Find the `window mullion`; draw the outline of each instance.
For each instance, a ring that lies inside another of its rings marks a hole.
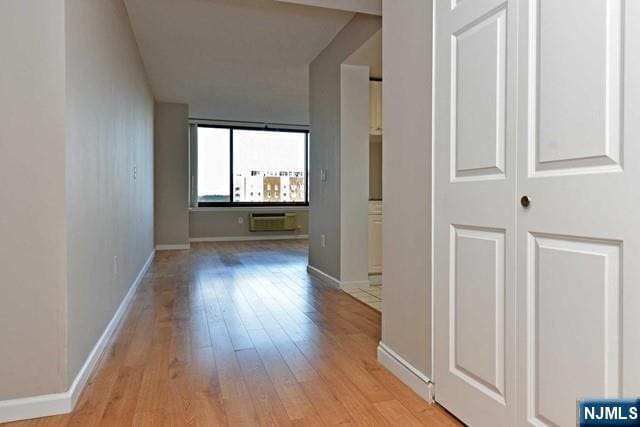
[[[189,205],[192,207],[198,207],[198,193],[197,188],[198,184],[197,179],[197,170],[198,162],[197,158],[198,142],[197,138],[198,130],[198,125],[194,124],[190,124],[189,127],[189,168]]]

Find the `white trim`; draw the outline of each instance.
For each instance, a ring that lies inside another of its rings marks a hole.
[[[11,422],[21,420],[64,414],[72,411],[71,405],[70,392],[66,392],[44,395],[0,401],[0,423]]]
[[[370,284],[369,280],[366,280],[362,281],[340,281],[340,286],[339,284],[340,289],[350,289],[367,288],[371,285]]]
[[[434,403],[434,384],[430,379],[389,347],[381,341],[378,346],[377,351],[377,358],[379,362],[421,397],[429,403]]]
[[[325,284],[333,288],[345,290],[347,289],[367,288],[370,284],[368,280],[360,281],[342,281],[310,265],[307,265],[307,272],[312,276],[319,280]]]
[[[190,212],[232,212],[241,213],[257,211],[264,212],[285,212],[306,211],[310,210],[308,206],[279,206],[281,207],[273,206],[258,206],[254,207],[234,206],[229,207],[189,207]]]
[[[75,407],[76,403],[87,383],[92,373],[99,361],[110,339],[116,330],[128,307],[133,298],[135,293],[152,262],[156,251],[152,251],[148,257],[139,273],[130,287],[127,293],[98,341],[79,372],[76,377],[69,390],[71,397],[71,408]]]
[[[189,250],[190,248],[190,244],[188,243],[186,244],[166,244],[156,245],[155,248],[156,251],[179,250]]]
[[[374,274],[369,274],[369,284],[372,285],[382,285],[382,274],[380,273],[376,273]]]
[[[256,241],[279,240],[304,240],[308,239],[308,235],[297,234],[295,235],[276,235],[278,236],[270,235],[242,236],[234,236],[212,237],[196,237],[188,239],[191,242],[222,242],[245,241]]]
[[[325,284],[333,288],[340,289],[341,282],[337,279],[330,275],[310,265],[307,265],[307,271],[310,275],[319,280]]]
[[[92,373],[100,360],[112,336],[116,330],[151,263],[156,251],[152,251],[100,338],[92,350],[70,387],[66,392],[0,401],[0,423],[58,415],[72,412],[82,392],[86,386]]]

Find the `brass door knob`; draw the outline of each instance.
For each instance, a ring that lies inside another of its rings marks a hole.
[[[525,195],[524,197],[523,195],[520,201],[520,202],[523,207],[528,208],[530,205],[531,201],[528,196]]]

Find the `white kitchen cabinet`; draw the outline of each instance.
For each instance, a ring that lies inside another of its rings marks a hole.
[[[382,83],[377,81],[370,81],[370,101],[369,105],[370,113],[370,135],[382,135]]]
[[[368,254],[369,274],[378,274],[382,273],[382,223],[383,219],[382,210],[382,202],[378,201],[372,201],[369,203],[368,226]]]

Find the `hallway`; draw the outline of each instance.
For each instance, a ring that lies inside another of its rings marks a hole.
[[[214,243],[193,244],[192,250],[159,252],[139,289],[113,342],[73,413],[61,416],[21,422],[14,425],[150,425],[228,425],[232,426],[277,425],[457,425],[455,421],[437,405],[428,405],[376,362],[376,347],[380,338],[380,314],[342,292],[324,287],[306,274],[307,241],[278,242]]]

